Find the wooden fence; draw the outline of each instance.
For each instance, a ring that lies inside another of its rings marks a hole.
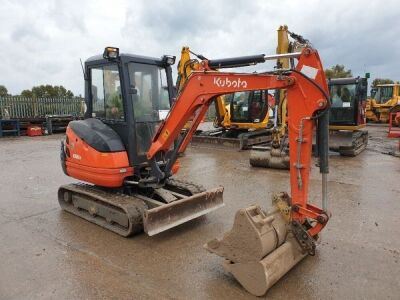
[[[47,115],[64,115],[83,116],[85,107],[84,99],[80,98],[36,98],[14,97],[0,97],[0,118],[5,118],[6,110],[11,118],[37,118],[44,117]]]

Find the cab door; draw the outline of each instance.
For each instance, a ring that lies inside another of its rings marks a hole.
[[[117,63],[108,63],[104,64],[94,65],[89,68],[90,84],[89,90],[90,96],[89,98],[91,102],[89,106],[91,109],[91,117],[99,119],[105,124],[112,128],[120,137],[126,148],[127,148],[129,137],[127,133],[126,110],[122,95],[121,86],[121,80],[119,67]]]
[[[147,152],[150,147],[152,140],[161,121],[165,118],[169,111],[170,107],[170,99],[168,90],[168,86],[165,68],[155,65],[138,63],[129,61],[128,66],[129,80],[127,105],[132,106],[135,132],[135,141],[136,159],[139,164],[147,162]]]

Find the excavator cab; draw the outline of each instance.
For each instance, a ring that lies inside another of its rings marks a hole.
[[[264,120],[268,113],[268,90],[259,90],[261,91],[245,92],[241,92],[230,94],[225,96],[225,101],[230,104],[230,114],[232,123],[259,123]]]
[[[385,86],[386,85],[381,85],[374,90],[374,94],[373,98],[375,99],[376,103],[383,104],[392,98],[394,86],[393,85],[389,85]],[[371,93],[372,95],[372,90]]]
[[[329,115],[330,125],[337,126],[347,126],[347,129],[352,129],[365,127],[365,109],[367,94],[367,89],[368,85],[367,78],[362,78],[359,77],[355,78],[349,78],[329,79],[328,84],[332,102]]]
[[[329,119],[330,139],[329,144],[330,150],[337,152],[344,156],[355,156],[362,152],[367,147],[368,139],[368,131],[362,129],[366,127],[366,106],[368,83],[368,78],[355,77],[357,78],[342,78],[330,79],[328,82],[331,98],[331,105],[329,113]]]
[[[147,159],[146,155],[156,130],[165,114],[170,108],[174,94],[171,67],[174,62],[174,57],[165,56],[159,59],[125,54],[119,55],[115,58],[109,58],[104,55],[91,57],[85,63],[85,100],[88,107],[84,118],[96,118],[116,132],[121,139],[123,144],[127,151],[130,166],[141,166],[146,165]]]

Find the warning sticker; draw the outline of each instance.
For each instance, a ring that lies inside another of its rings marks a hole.
[[[343,102],[343,107],[351,107],[351,103],[349,102]]]
[[[318,73],[318,69],[305,65],[303,65],[301,71],[301,72],[307,76],[312,79],[315,79]]]
[[[170,133],[167,128],[162,134],[162,137],[165,139],[167,139]]]

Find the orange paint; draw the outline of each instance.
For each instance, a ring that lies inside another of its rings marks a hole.
[[[105,153],[97,151],[80,138],[68,127],[66,132],[68,143],[65,144],[67,153],[68,154],[66,159],[67,173],[72,177],[97,185],[107,187],[121,187],[123,184],[124,178],[133,175],[133,168],[129,166],[128,156],[126,151]]]

